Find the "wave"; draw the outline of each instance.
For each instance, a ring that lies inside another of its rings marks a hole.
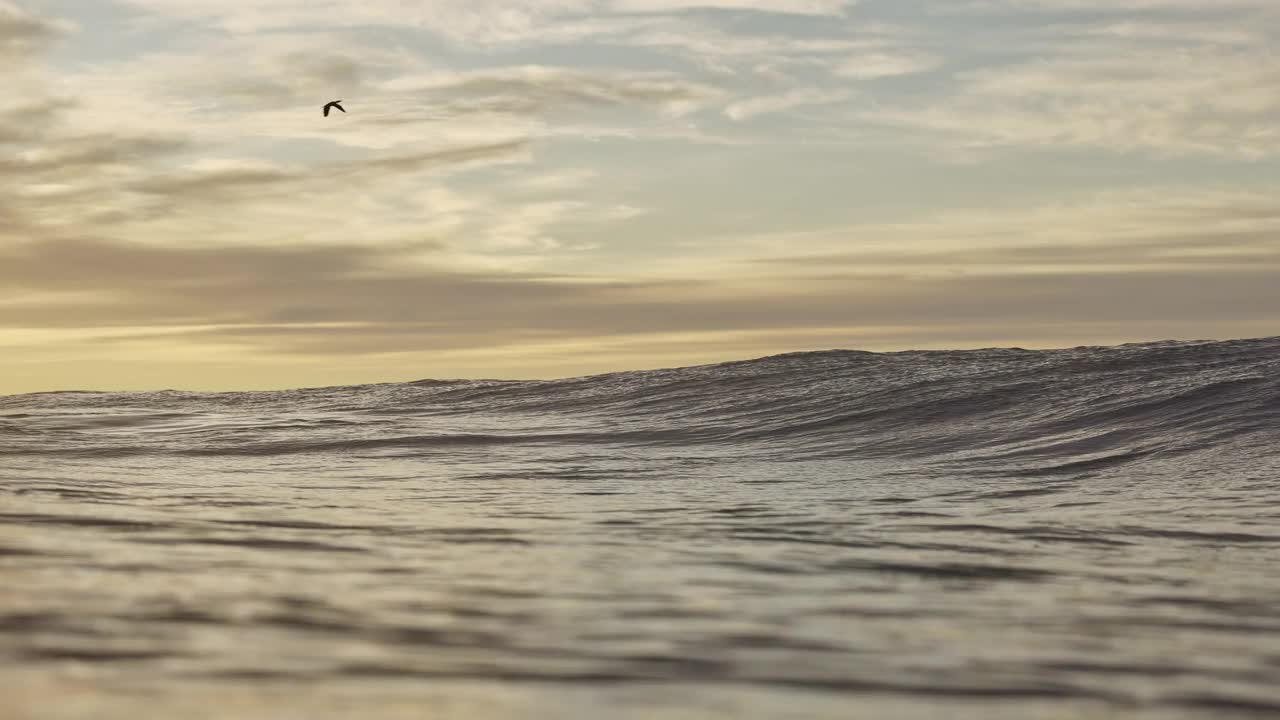
[[[939,462],[980,472],[1052,475],[1085,473],[1167,458],[1240,459],[1265,452],[1280,422],[1280,337],[1231,341],[1165,342],[1055,350],[1000,349],[879,353],[839,350],[790,354],[720,364],[542,381],[445,380],[263,392],[209,393],[171,391],[41,393],[0,398],[0,454],[72,456],[362,454],[382,456],[490,452],[498,448],[563,449],[586,452],[679,450],[693,457],[762,456],[783,460],[853,459]]]

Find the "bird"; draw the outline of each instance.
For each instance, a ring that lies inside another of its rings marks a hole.
[[[329,117],[330,109],[332,108],[336,108],[342,112],[346,113],[345,109],[340,105],[341,100],[335,100],[324,105],[323,109],[323,113],[325,117]]]

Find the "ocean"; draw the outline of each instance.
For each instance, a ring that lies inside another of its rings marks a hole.
[[[0,718],[50,718],[1208,718],[1277,716],[1280,702],[1280,338],[1221,342],[1170,342],[1043,351],[813,352],[713,365],[546,381],[432,381],[268,392],[58,392],[0,398]]]

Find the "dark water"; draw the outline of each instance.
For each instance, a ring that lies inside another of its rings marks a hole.
[[[0,398],[0,713],[6,717],[463,717],[467,718],[762,717],[1221,717],[1280,714],[1280,339],[1038,351],[798,354],[738,363],[547,382],[431,382],[262,393],[54,393]]]

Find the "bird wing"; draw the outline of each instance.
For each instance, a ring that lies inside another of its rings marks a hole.
[[[330,105],[326,105],[323,109],[324,117],[328,117],[330,110]]]

